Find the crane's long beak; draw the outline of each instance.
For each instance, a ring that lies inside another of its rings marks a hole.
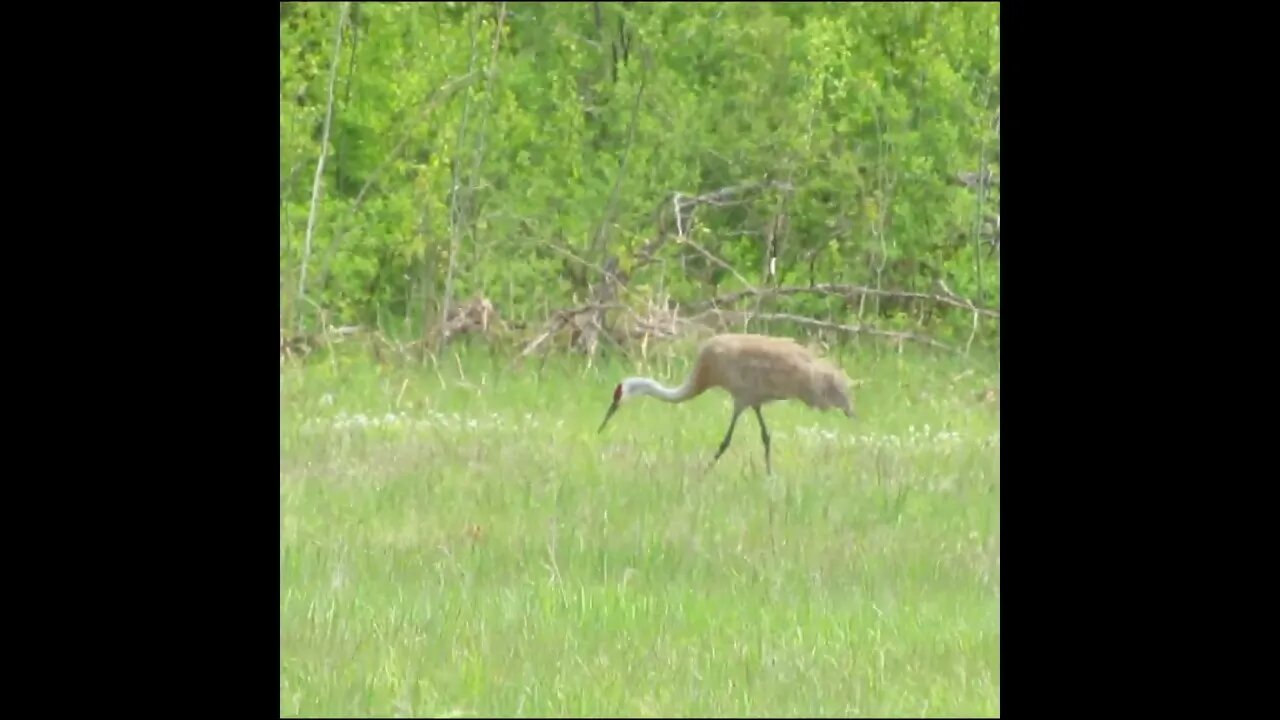
[[[619,402],[614,401],[610,406],[597,432],[602,432],[609,420],[617,410],[619,406]]]

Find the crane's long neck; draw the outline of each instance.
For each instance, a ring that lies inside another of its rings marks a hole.
[[[670,388],[650,378],[633,378],[633,392],[654,397],[672,403],[679,403],[697,394],[694,390],[694,379],[691,374],[680,387]]]

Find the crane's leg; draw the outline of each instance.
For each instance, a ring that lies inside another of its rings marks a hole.
[[[754,411],[757,416],[760,427],[762,441],[764,446],[767,474],[771,474],[770,443],[770,436],[765,423],[760,407],[758,405],[753,407]]]
[[[730,425],[713,459],[712,463],[713,465],[725,451],[729,447],[738,418],[745,408],[739,407],[735,405]]]

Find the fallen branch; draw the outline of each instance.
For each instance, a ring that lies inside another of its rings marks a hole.
[[[517,358],[525,358],[539,347],[545,340],[561,330],[574,319],[580,315],[624,307],[616,303],[592,303],[574,308],[561,310],[553,313],[545,330],[527,344]]]
[[[865,334],[885,337],[902,342],[908,340],[954,352],[954,348],[931,338],[910,332],[884,330],[863,325],[847,325],[784,313],[753,313],[741,311],[727,311],[715,309],[700,313],[697,317],[713,316],[735,322],[740,321],[748,323],[754,320],[792,322],[804,326],[843,332],[851,334]]]
[[[336,344],[365,332],[363,327],[356,325],[351,326],[329,327],[322,331],[308,334],[298,333],[292,334],[280,327],[280,352],[283,357],[305,356],[316,350]]]
[[[690,304],[691,309],[701,310],[733,304],[745,298],[754,297],[784,296],[808,293],[852,297],[859,295],[868,295],[908,299],[927,300],[960,308],[988,317],[1000,318],[999,311],[978,307],[968,300],[953,293],[943,284],[945,295],[937,295],[919,292],[886,290],[857,285],[822,283],[807,287],[749,288]]]
[[[435,339],[442,344],[451,340],[457,335],[466,334],[489,336],[493,333],[501,335],[508,332],[508,326],[490,300],[482,296],[477,296],[451,307],[447,319],[434,328]]]

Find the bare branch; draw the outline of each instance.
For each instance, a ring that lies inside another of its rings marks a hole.
[[[437,107],[457,89],[468,83],[477,75],[473,71],[449,80],[435,90],[427,100],[417,120],[405,128],[403,135],[394,148],[370,174],[352,202],[350,214],[354,215],[361,208],[366,196],[384,170],[400,157],[411,136],[413,130]],[[344,231],[334,239],[327,250],[317,284],[323,287],[328,277],[331,262],[341,244],[345,239],[348,232]]]
[[[743,202],[734,198],[739,195],[763,187],[771,187],[789,192],[795,189],[790,183],[773,181],[769,182],[749,182],[698,195],[692,195],[679,191],[672,191],[670,198],[665,197],[655,205],[655,236],[636,252],[633,271],[651,263],[658,252],[665,246],[670,234],[667,229],[664,220],[669,205],[676,227],[677,237],[684,237],[689,233],[690,225],[686,222],[685,213],[701,205],[726,206]]]
[[[526,346],[519,354],[517,359],[526,357],[530,354],[548,338],[553,335],[578,316],[590,313],[597,313],[607,309],[623,308],[625,306],[615,303],[591,303],[579,307],[560,310],[553,313],[546,328],[530,342]]]
[[[964,171],[956,172],[952,179],[954,184],[960,185],[973,189],[980,186],[984,187],[999,186],[1000,182],[999,176],[993,175],[989,169],[985,167],[985,163],[981,163],[982,171]]]
[[[749,323],[754,320],[791,322],[809,327],[820,328],[854,334],[866,334],[885,337],[901,342],[908,340],[955,352],[954,348],[931,338],[910,332],[884,330],[863,325],[847,325],[784,313],[754,313],[739,311],[725,311],[716,309],[700,313],[696,318],[711,316],[722,318],[730,318],[735,322]]]
[[[975,269],[977,289],[979,297],[984,295],[982,243],[981,233],[983,224],[984,209],[987,201],[991,172],[988,166],[988,156],[987,131],[980,134],[979,169],[976,180],[978,184],[972,234],[973,240]],[[990,74],[986,79],[986,89],[983,107],[988,107],[992,91]],[[987,37],[990,38],[990,30]]]
[[[970,301],[952,293],[943,286],[948,295],[935,295],[918,292],[886,290],[859,285],[823,283],[808,287],[751,288],[719,296],[692,304],[693,309],[703,309],[729,305],[748,297],[771,296],[784,296],[800,294],[810,294],[833,295],[848,297],[867,295],[931,301],[965,309],[986,317],[999,318],[998,311],[977,307]]]
[[[596,254],[602,254],[603,248],[605,228],[615,208],[621,184],[626,175],[630,153],[634,142],[635,129],[643,95],[646,87],[650,69],[649,50],[645,48],[643,70],[635,97],[629,122],[627,141],[624,149],[617,176],[615,180],[601,217],[593,244]]]
[[[740,196],[750,191],[772,188],[790,192],[794,190],[794,186],[790,182],[772,180],[774,181],[752,181],[735,186],[730,186],[699,195],[692,195],[675,191],[674,195],[679,198],[679,209],[683,210],[700,205],[708,205],[720,207],[738,204],[744,201]]]
[[[299,281],[299,297],[306,297],[307,268],[310,260],[320,190],[329,141],[334,105],[334,92],[343,31],[349,14],[350,2],[344,2],[341,6],[337,25],[328,86],[328,95],[319,156],[314,177],[310,208],[304,242],[304,252],[301,265]],[[302,315],[298,315],[298,330],[301,331]]]
[[[745,292],[754,293],[761,292],[735,268],[723,260],[708,251],[695,241],[688,237],[682,237],[679,242],[685,243],[691,246],[709,260],[730,272],[741,282],[750,289]]]
[[[464,139],[466,135],[471,107],[471,99],[469,94],[465,100],[457,134],[455,147],[459,148],[452,162],[452,179],[450,197],[449,220],[451,238],[441,315],[441,324],[447,324],[450,313],[457,257],[461,240],[459,197],[461,188],[461,162],[459,158]],[[475,71],[477,52],[476,23],[471,25],[471,52],[469,60],[468,75]],[[441,333],[437,352],[446,340]]]
[[[624,292],[628,290],[626,286],[618,276],[600,264],[592,262],[582,258],[571,251],[553,243],[548,241],[542,241],[540,244],[555,252],[560,254],[577,263],[589,269],[595,270],[608,280],[617,284]]]

